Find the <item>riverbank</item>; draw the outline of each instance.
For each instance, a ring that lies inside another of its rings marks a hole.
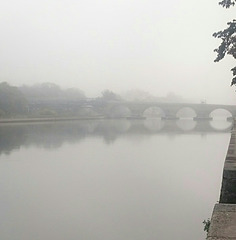
[[[67,121],[71,121],[88,120],[97,120],[106,118],[102,116],[101,116],[98,116],[94,117],[66,117],[42,118],[16,118],[0,119],[0,124],[3,124],[8,123],[6,124],[13,123],[29,123],[46,122],[52,122]]]
[[[207,238],[209,240],[225,240],[229,239],[234,240],[236,239],[236,124],[234,121],[234,126],[231,135],[231,137],[226,157],[223,171],[223,175],[221,192],[219,204],[216,204],[213,211],[209,232]]]

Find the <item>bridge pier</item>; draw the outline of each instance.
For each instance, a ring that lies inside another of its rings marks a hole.
[[[179,118],[178,117],[170,116],[164,116],[166,117],[162,117],[161,119],[166,120],[178,120]]]
[[[193,120],[198,121],[206,121],[213,120],[213,118],[211,117],[194,117]]]
[[[199,108],[195,108],[195,111],[197,116],[193,118],[194,120],[199,121],[203,121],[207,120],[208,121],[213,119],[213,118],[209,116],[211,112],[211,111],[208,107],[208,105],[204,104],[202,104],[197,107]]]
[[[234,117],[227,117],[227,121],[232,122],[234,121]]]
[[[169,107],[170,108],[167,108],[164,110],[165,116],[162,117],[162,119],[167,120],[177,120],[180,118],[176,116],[177,112],[177,110],[175,109],[173,109]]]
[[[195,120],[196,124],[195,130],[199,132],[203,132],[203,133],[207,131],[207,129],[211,128],[210,121],[206,119],[207,120],[201,121],[199,121]]]
[[[180,118],[173,114],[166,114],[165,116],[161,117],[161,119],[166,120],[177,120]]]
[[[206,121],[213,120],[213,118],[209,116],[209,113],[205,111],[200,111],[202,112],[197,112],[197,116],[193,118],[193,120],[198,121],[205,121],[208,120]]]

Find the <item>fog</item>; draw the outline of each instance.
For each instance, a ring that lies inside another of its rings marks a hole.
[[[217,1],[195,0],[135,0],[43,0],[39,1],[21,0],[1,1],[0,14],[0,186],[0,211],[4,220],[0,226],[0,239],[21,240],[59,240],[72,239],[93,240],[121,239],[152,240],[156,239],[169,240],[205,239],[202,221],[211,217],[213,207],[219,198],[223,166],[235,114],[231,107],[211,106],[207,103],[235,104],[236,96],[235,87],[230,87],[232,76],[230,69],[235,66],[234,59],[228,57],[219,63],[214,63],[217,54],[213,51],[221,43],[211,35],[227,27],[226,23],[235,17],[235,8],[224,10]],[[194,105],[182,103],[199,103]]]
[[[191,0],[171,0],[167,1],[153,0],[142,1],[138,0],[89,0],[85,1],[77,0],[43,0],[39,1],[21,0],[1,1],[0,18],[1,37],[0,42],[1,49],[0,62],[0,80],[8,82],[13,85],[32,84],[43,82],[53,82],[63,87],[75,87],[81,89],[90,97],[95,97],[105,89],[109,89],[120,94],[133,89],[138,89],[146,91],[156,96],[164,96],[171,91],[188,99],[203,99],[210,103],[235,104],[235,88],[230,86],[232,76],[230,70],[234,65],[233,59],[227,58],[219,63],[213,63],[216,56],[213,50],[219,46],[219,41],[212,37],[213,32],[226,28],[226,23],[234,18],[234,8],[227,10],[219,6],[217,1]]]

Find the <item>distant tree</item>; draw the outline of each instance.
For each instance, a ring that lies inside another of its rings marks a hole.
[[[202,223],[204,224],[204,232],[205,230],[208,234],[209,231],[211,222],[210,219],[206,219],[208,220],[204,220]]]
[[[25,85],[19,88],[21,91],[29,101],[40,100],[46,101],[57,100],[55,101],[64,100],[74,100],[83,99],[85,98],[85,94],[80,90],[75,88],[63,89],[62,89],[57,85],[53,83],[42,83],[37,85],[29,86]]]
[[[236,0],[224,0],[218,3],[224,7],[229,8],[230,6],[234,6],[236,2]]]
[[[169,92],[164,99],[165,101],[170,102],[180,102],[178,103],[183,102],[186,101],[180,96],[172,92]]]
[[[57,115],[56,111],[52,110],[53,109],[43,108],[45,109],[41,109],[39,112],[40,115],[43,116],[47,117],[48,115],[48,117],[55,116]]]
[[[189,101],[191,100],[187,100],[180,96],[172,92],[168,93],[165,97],[161,97],[155,96],[146,91],[142,90],[139,90],[135,89],[137,90],[132,90],[128,91],[123,95],[122,96],[126,101],[145,102],[180,102],[178,103],[185,102]]]
[[[64,96],[69,99],[85,99],[86,97],[84,93],[84,92],[79,89],[75,88],[68,88],[70,89],[66,89],[64,92]]]
[[[6,114],[1,108],[0,111],[0,118],[4,117]]]
[[[24,114],[27,112],[27,108],[28,104],[27,101],[23,95],[19,90],[17,87],[10,86],[8,83],[4,82],[0,83],[0,102],[1,116],[5,115]]]
[[[155,97],[148,92],[143,90],[135,89],[137,90],[131,90],[126,92],[123,96],[125,100],[130,101],[139,101],[141,102],[150,101],[148,102],[153,101],[157,101],[159,100],[160,102],[160,98]]]
[[[232,55],[235,60],[236,58],[236,21],[235,19],[230,22],[227,23],[228,27],[222,31],[216,32],[212,35],[216,38],[218,38],[222,40],[222,41],[218,48],[214,50],[217,54],[217,56],[215,60],[215,62],[218,62],[224,58],[226,54],[231,55]],[[235,5],[236,1],[236,0],[224,0],[220,2],[219,3],[219,4],[226,8],[228,8]],[[231,82],[231,86],[234,85],[236,85],[236,67],[235,67],[231,69],[231,70],[233,74],[233,78]]]
[[[104,90],[102,93],[102,97],[101,99],[105,101],[120,101],[121,99],[121,97],[115,93],[109,90]]]

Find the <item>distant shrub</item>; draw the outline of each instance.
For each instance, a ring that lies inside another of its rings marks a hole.
[[[203,221],[204,227],[204,232],[205,230],[208,234],[211,222],[210,219],[208,219]]]
[[[42,109],[41,109],[39,113],[41,116],[56,116],[57,115],[56,111],[46,108]]]
[[[0,111],[0,118],[4,117],[6,114],[1,108]]]

